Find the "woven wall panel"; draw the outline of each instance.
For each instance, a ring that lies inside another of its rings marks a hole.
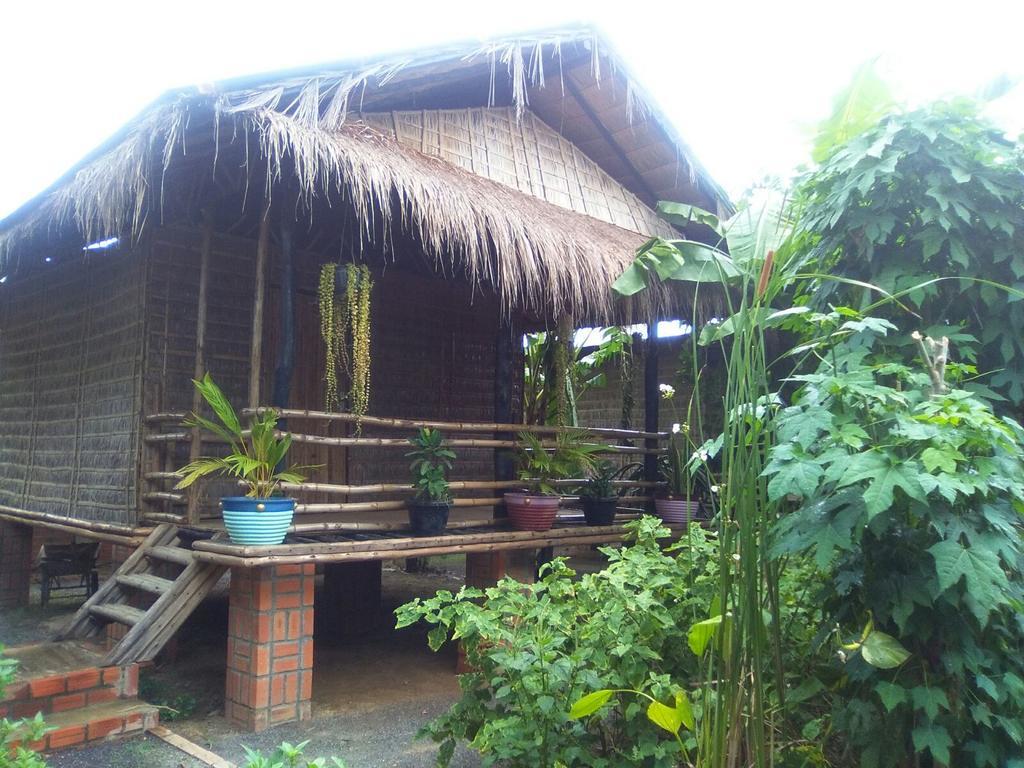
[[[371,415],[487,422],[493,421],[495,348],[499,311],[495,298],[482,295],[463,282],[410,273],[391,265],[382,270],[376,263],[372,327]],[[166,228],[154,233],[148,287],[148,334],[145,379],[145,412],[187,411],[191,408],[200,238],[198,232]],[[246,401],[255,249],[254,241],[217,237],[211,260],[206,356],[207,367],[237,405]],[[289,404],[292,408],[320,410],[324,407],[324,360],[317,305],[317,285],[321,264],[337,258],[300,251],[295,254],[296,357]],[[397,448],[333,448],[296,444],[291,455],[293,462],[323,465],[310,479],[320,482],[361,484],[411,481],[405,450]],[[270,248],[261,376],[262,402],[269,403],[280,347],[279,253]],[[493,450],[463,449],[452,476],[457,479],[492,479]],[[353,435],[350,425],[295,421],[290,428],[337,437]],[[219,482],[204,484],[200,504],[203,516],[217,515],[216,497],[232,490]],[[187,446],[175,445],[164,468],[175,468],[187,461]],[[408,437],[410,433],[366,426],[367,436]],[[304,502],[335,502],[347,500],[337,496],[306,494]],[[405,495],[350,498],[354,501],[385,500]],[[375,519],[372,513],[345,513],[353,519]],[[513,397],[522,397],[518,386]]]
[[[0,311],[0,503],[38,512],[116,523],[134,523],[137,509],[136,473],[140,405],[138,379],[142,345],[142,260],[135,254],[102,253],[71,258],[17,278],[6,288]]]
[[[469,286],[435,278],[420,278],[392,269],[377,280],[372,329],[372,392],[369,413],[386,417],[419,418],[455,421],[492,421],[494,410],[494,372],[498,311],[496,303],[478,296],[473,303]],[[349,479],[351,483],[410,482],[409,463],[402,449],[369,447],[349,450]],[[484,449],[461,449],[452,476],[458,479],[489,479],[493,477],[493,451]],[[367,435],[408,437],[409,433],[367,427]]]
[[[476,109],[409,111],[386,113],[363,113],[357,117],[374,128],[393,135],[403,144],[461,167],[468,171],[517,189],[551,203],[641,234],[672,236],[673,231],[633,194],[616,181],[567,139],[527,110],[518,122],[511,108],[474,108]]]

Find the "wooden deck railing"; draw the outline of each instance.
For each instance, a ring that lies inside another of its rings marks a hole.
[[[197,433],[181,428],[184,413],[157,413],[146,417],[145,452],[143,475],[146,487],[142,495],[145,517],[155,521],[196,524],[201,519],[197,492],[173,491],[176,466],[197,453],[192,445]],[[405,499],[372,499],[380,495],[411,494],[412,485],[404,482],[382,482],[363,484],[307,482],[283,484],[282,489],[297,499],[296,515],[384,512],[405,509]],[[446,443],[453,448],[484,449],[507,451],[521,447],[516,435],[525,432],[539,436],[547,448],[554,444],[542,438],[556,435],[566,428],[502,423],[454,422],[364,416],[361,420],[364,433],[376,429],[413,434],[422,427],[441,429],[446,435]],[[339,437],[314,433],[317,426],[356,422],[356,417],[348,413],[279,409],[279,415],[287,421],[294,444],[348,449],[379,448],[409,449],[408,437],[357,435]],[[629,462],[664,453],[668,434],[609,428],[583,428],[588,440],[601,444],[603,454]],[[457,462],[451,480],[454,508],[493,507],[502,504],[501,492],[535,484],[530,480],[459,479]],[[663,484],[643,479],[616,480],[615,485],[626,490],[619,506],[639,510],[653,497],[649,493]],[[570,492],[584,481],[580,478],[556,481],[556,486],[567,490],[565,498],[575,498]],[[331,528],[371,528],[373,523],[346,523],[341,519]],[[223,443],[213,435],[201,435],[201,445]],[[309,495],[338,497],[338,501],[309,501]],[[294,529],[321,529],[324,525],[306,525],[297,519]],[[346,461],[358,462],[358,453],[349,453]],[[243,415],[252,415],[256,410],[244,410]]]

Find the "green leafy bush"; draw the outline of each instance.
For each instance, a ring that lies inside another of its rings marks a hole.
[[[11,720],[5,717],[0,719],[0,768],[46,768],[46,763],[37,753],[21,745],[39,740],[47,729],[40,713],[30,720]],[[5,688],[14,682],[17,661],[3,657],[3,646],[0,646],[0,700],[4,696]],[[19,746],[12,750],[11,746],[12,742],[19,742]]]
[[[916,111],[889,114],[830,152],[821,166],[806,177],[796,191],[801,210],[798,242],[802,257],[815,264],[815,270],[871,283],[893,293],[910,291],[900,298],[922,316],[921,330],[936,336],[960,334],[960,341],[977,339],[977,362],[980,370],[994,372],[987,384],[1018,407],[1024,403],[1024,302],[1019,291],[1011,294],[1001,287],[1024,288],[1024,154],[968,102],[932,105]],[[832,280],[814,286],[817,305],[845,303],[855,307],[878,298],[857,285]],[[893,320],[901,310],[893,303],[886,310]],[[967,360],[975,351],[960,348]]]
[[[1020,766],[1024,747],[1024,547],[1021,540],[1021,512],[1024,508],[1024,430],[1014,420],[996,415],[988,403],[957,385],[956,378],[972,371],[968,366],[947,365],[953,386],[878,349],[878,340],[893,330],[891,324],[841,310],[815,318],[828,332],[817,370],[794,378],[803,385],[794,403],[777,416],[778,440],[766,471],[771,498],[798,498],[797,506],[775,527],[775,556],[809,555],[825,575],[817,598],[825,611],[818,642],[833,660],[821,668],[820,696],[829,703],[837,755],[852,749],[863,766],[916,765],[929,754],[933,764],[964,766]]]
[[[332,756],[329,763],[327,758],[308,759],[303,754],[310,741],[304,741],[296,745],[284,742],[275,749],[269,756],[265,756],[261,751],[243,747],[247,760],[244,768],[326,768],[330,766],[337,768],[345,768],[345,763],[338,758]]]
[[[464,588],[457,594],[441,592],[431,599],[414,601],[397,610],[399,628],[423,620],[432,625],[428,640],[435,651],[452,636],[463,644],[472,671],[460,678],[462,697],[452,708],[422,731],[441,744],[439,763],[447,766],[460,739],[481,753],[486,765],[544,766],[676,766],[680,748],[674,739],[647,719],[648,700],[635,696],[618,696],[597,715],[583,720],[570,717],[573,705],[588,694],[605,689],[627,689],[641,692],[660,702],[674,702],[701,662],[684,640],[688,627],[707,618],[716,590],[716,541],[694,525],[684,545],[673,552],[663,552],[657,540],[668,533],[656,519],[647,517],[630,524],[637,543],[621,549],[605,548],[610,563],[605,570],[578,578],[561,558],[546,566],[539,582],[528,586],[507,578],[488,590]]]

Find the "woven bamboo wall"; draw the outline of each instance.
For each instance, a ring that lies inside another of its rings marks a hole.
[[[139,435],[143,265],[137,254],[100,252],[88,255],[75,254],[14,279],[4,287],[0,313],[0,503],[32,511],[96,521],[134,524],[137,508],[136,471]]]
[[[567,209],[646,235],[660,234],[672,237],[673,232],[655,213],[590,159],[571,142],[527,110],[518,122],[512,108],[475,108],[477,109],[409,111],[386,113],[365,113],[358,116],[366,124],[395,136],[402,144],[459,166],[469,171]]]
[[[378,279],[372,323],[372,390],[370,414],[390,417],[435,419],[449,421],[493,421],[495,353],[498,323],[498,305],[493,301],[479,296],[473,303],[470,288],[462,283],[412,275],[392,270]],[[349,483],[410,482],[408,460],[402,450],[370,447],[349,452]],[[493,477],[493,451],[486,449],[460,449],[453,479],[489,479]],[[407,437],[409,433],[375,429],[366,433],[373,435]]]
[[[146,353],[143,377],[145,413],[189,412],[193,406],[195,358],[201,239],[199,229],[161,227],[152,233],[146,294]],[[205,367],[238,408],[247,404],[254,281],[254,243],[237,238],[215,237],[212,242],[207,299],[207,325],[204,354]],[[217,482],[203,486],[200,506],[210,514],[215,514],[217,497],[235,492],[230,483]],[[165,452],[163,466],[146,468],[165,471],[174,471],[188,462],[188,445],[172,444]]]
[[[377,264],[374,270],[371,415],[490,422],[494,414],[494,373],[499,307],[495,297],[476,295],[466,283]],[[200,231],[162,227],[152,235],[146,309],[145,413],[182,412],[191,410],[197,309]],[[211,255],[205,366],[237,406],[247,399],[256,244],[253,240],[215,236]],[[322,411],[324,404],[324,361],[316,296],[320,265],[330,257],[299,251],[294,255],[296,302],[296,355],[289,407]],[[351,449],[296,444],[291,455],[295,462],[326,465],[310,478],[319,482],[347,483],[408,482],[408,461],[401,449],[372,447]],[[272,247],[269,253],[261,377],[262,402],[269,405],[280,346],[279,251]],[[494,454],[489,448],[461,451],[457,479],[492,479]],[[231,490],[222,484],[205,485],[199,505],[204,516],[215,515],[217,497]],[[163,470],[175,469],[187,460],[186,444],[171,445]],[[317,424],[313,431],[340,437],[353,433],[346,425]],[[406,433],[367,427],[367,435],[408,437]],[[312,494],[304,502],[338,501]]]
[[[145,372],[145,403],[147,413],[166,411],[181,412],[191,410],[194,390],[191,381],[194,374],[201,234],[198,229],[159,228],[153,233],[146,299],[147,337]],[[243,405],[247,395],[252,318],[255,243],[237,238],[215,237],[212,245],[207,300],[207,325],[205,345],[206,368],[235,404]]]

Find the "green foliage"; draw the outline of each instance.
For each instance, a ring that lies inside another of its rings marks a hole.
[[[957,102],[886,117],[833,150],[820,168],[807,175],[796,192],[801,214],[797,246],[800,260],[819,272],[878,285],[919,314],[924,333],[954,339],[966,361],[993,375],[987,384],[1017,407],[1024,403],[1024,258],[1024,167],[1021,153],[967,103]],[[877,298],[855,283],[826,280],[811,286],[819,309],[828,302],[858,305],[863,309]],[[892,303],[887,312],[901,311]]]
[[[413,459],[410,466],[414,479],[415,499],[427,502],[450,502],[451,496],[446,472],[451,469],[456,454],[445,445],[442,433],[438,429],[421,428],[417,436],[409,439],[409,443],[415,449],[405,454]]]
[[[577,490],[578,496],[596,499],[607,499],[621,495],[613,483],[623,474],[623,470],[629,470],[630,467],[617,468],[612,462],[605,460],[600,460],[595,462],[591,469],[586,483]]]
[[[176,485],[177,490],[187,488],[203,477],[213,474],[221,474],[237,478],[248,486],[247,496],[255,498],[268,498],[276,493],[281,482],[300,483],[306,478],[300,473],[317,467],[294,465],[284,470],[278,468],[290,449],[292,441],[290,434],[277,435],[278,414],[272,410],[263,410],[251,418],[248,430],[243,431],[239,418],[223,392],[207,372],[201,381],[192,381],[217,418],[217,423],[194,412],[185,422],[186,426],[203,429],[226,441],[230,447],[229,455],[222,457],[203,457],[191,462],[176,472],[182,478]]]
[[[568,429],[559,432],[555,437],[553,446],[547,447],[540,437],[528,432],[518,433],[518,439],[520,446],[517,450],[520,479],[529,480],[535,484],[541,494],[550,495],[558,495],[558,489],[552,484],[554,480],[568,479],[593,468],[603,446],[586,442],[587,434],[585,430]]]
[[[1024,752],[1024,625],[1024,557],[1020,515],[1024,507],[1024,431],[1014,420],[996,415],[989,404],[954,381],[936,388],[931,375],[893,355],[891,346],[881,344],[890,327],[839,309],[816,319],[829,332],[824,343],[816,346],[820,362],[815,372],[794,377],[802,385],[793,404],[778,415],[779,441],[765,470],[772,498],[798,498],[797,506],[775,526],[773,552],[780,557],[810,555],[823,574],[817,599],[825,610],[819,640],[825,650],[835,636],[840,660],[820,668],[827,692],[818,695],[831,705],[831,721],[844,746],[858,752],[861,766],[916,765],[926,754],[937,764],[963,766],[1005,766]],[[858,641],[843,642],[842,631],[868,621]],[[954,378],[967,370],[955,365],[948,367]]]
[[[195,696],[187,692],[180,691],[173,684],[167,684],[150,674],[141,674],[139,680],[139,697],[148,703],[161,708],[160,715],[161,721],[175,721],[188,719],[195,713],[198,707],[198,702]]]
[[[335,768],[345,768],[345,763],[337,757],[330,758],[330,762],[325,758],[307,759],[303,753],[310,742],[308,740],[295,745],[285,742],[279,745],[269,756],[265,756],[261,751],[242,746],[246,756],[245,768],[326,768],[331,765]]]
[[[786,242],[792,227],[784,196],[766,191],[725,222],[692,206],[663,203],[658,209],[675,224],[698,223],[715,231],[721,239],[715,246],[684,240],[652,239],[639,250],[635,261],[612,287],[624,295],[636,294],[654,281],[690,282],[696,305],[701,291],[712,291],[722,296],[728,308],[727,317],[701,331],[699,344],[719,346],[727,371],[723,395],[719,436],[689,454],[686,435],[671,440],[666,475],[680,491],[685,477],[683,455],[690,456],[685,468],[694,477],[719,487],[717,516],[720,546],[717,612],[729,617],[728,632],[718,633],[722,645],[698,678],[702,699],[708,706],[706,725],[699,732],[698,762],[714,765],[745,763],[762,767],[770,763],[775,696],[782,696],[784,681],[779,569],[766,557],[764,532],[776,513],[777,501],[768,496],[762,473],[774,438],[773,410],[776,397],[769,376],[765,329],[786,323],[791,311],[775,309],[772,303],[783,296],[798,266]],[[696,424],[707,426],[701,414],[701,397],[695,391]],[[693,369],[699,368],[696,343],[692,351]]]
[[[837,148],[870,129],[896,106],[890,87],[879,76],[875,68],[877,60],[872,59],[861,66],[855,74],[849,86],[837,95],[832,114],[819,127],[812,152],[813,160],[818,163],[824,162]]]
[[[325,263],[321,268],[318,286],[318,299],[322,340],[325,346],[325,406],[328,411],[342,406],[342,399],[339,393],[339,372],[347,379],[349,386],[347,401],[352,412],[357,416],[356,433],[361,433],[361,417],[367,413],[370,394],[371,350],[370,342],[371,328],[371,302],[373,282],[367,265],[348,264],[345,268],[343,293],[336,290],[336,275],[340,265]]]
[[[431,625],[429,643],[435,650],[451,637],[460,640],[472,671],[461,678],[462,697],[451,710],[426,727],[423,733],[441,744],[439,763],[447,766],[460,739],[481,753],[485,765],[534,766],[677,766],[680,724],[691,730],[702,708],[699,699],[691,705],[681,686],[696,675],[701,659],[678,639],[688,626],[707,618],[717,590],[716,540],[695,525],[674,552],[663,552],[657,540],[668,532],[648,516],[629,524],[637,543],[621,549],[603,549],[610,562],[603,572],[578,576],[560,558],[545,568],[538,584],[525,585],[507,578],[488,590],[464,588],[458,593],[442,592],[427,600],[418,599],[397,610],[399,628],[423,621]],[[635,695],[613,696],[624,691]]]
[[[683,690],[677,691],[672,706],[667,705],[640,691],[628,689],[617,690],[605,689],[588,694],[574,704],[569,713],[570,719],[575,720],[594,714],[615,694],[629,694],[649,701],[645,714],[648,720],[655,725],[673,736],[679,745],[680,751],[685,758],[687,750],[679,733],[684,726],[689,730],[693,730],[695,723],[691,700]]]
[[[615,360],[619,360],[625,372],[631,360],[632,337],[619,326],[602,329],[601,340],[593,350],[584,354],[584,349],[574,345],[572,339],[562,340],[557,333],[542,332],[527,334],[525,350],[525,376],[523,392],[525,424],[558,424],[558,402],[564,403],[566,424],[578,426],[577,402],[588,390],[606,386],[605,366]],[[564,392],[556,391],[558,379],[557,370],[565,365],[563,380]],[[556,359],[564,352],[568,353],[566,361]]]
[[[47,730],[41,714],[37,713],[34,718],[28,719],[10,720],[6,717],[0,718],[0,768],[46,768],[46,761],[35,752],[21,745],[39,740]],[[14,682],[17,662],[3,656],[3,646],[0,644],[0,699],[2,699],[6,688]],[[16,740],[20,744],[15,750],[10,747]]]

